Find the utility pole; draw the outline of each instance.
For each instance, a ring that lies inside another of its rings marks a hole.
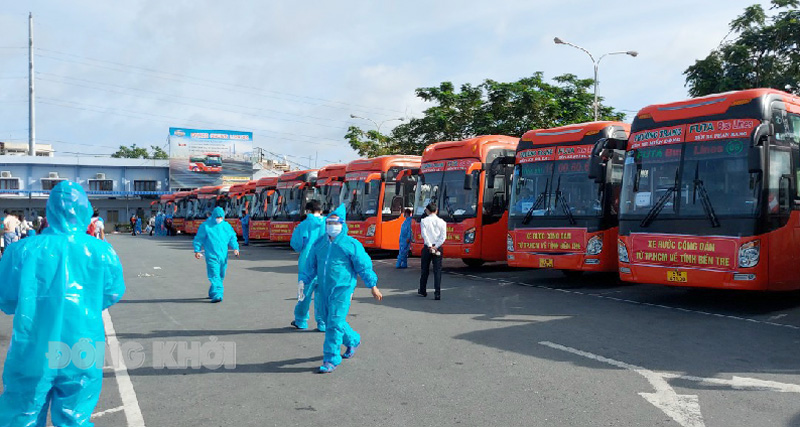
[[[318,151],[316,151],[315,154],[315,168],[318,168]]]
[[[32,13],[29,11],[29,156],[36,156],[35,141],[35,119],[34,96],[34,65],[33,42],[33,20]]]

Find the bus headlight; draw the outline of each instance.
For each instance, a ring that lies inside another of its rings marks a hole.
[[[464,233],[464,242],[465,244],[469,244],[474,243],[475,239],[475,234],[476,230],[474,227],[469,229]]]
[[[618,258],[620,262],[629,263],[629,257],[627,249],[625,245],[622,241],[618,239]]]
[[[513,252],[514,250],[514,242],[512,237],[510,233],[508,234],[507,235],[507,251],[509,252]]]
[[[376,225],[375,224],[371,224],[368,228],[366,233],[366,237],[373,237],[375,234],[376,229]]]
[[[758,264],[760,256],[760,240],[755,240],[744,244],[740,246],[738,254],[738,262],[740,268],[749,268],[754,267]]]
[[[586,249],[586,255],[596,255],[600,254],[603,248],[603,237],[601,233],[600,235],[596,235],[589,239]]]

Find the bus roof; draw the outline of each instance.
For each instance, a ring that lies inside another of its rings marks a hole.
[[[574,124],[555,128],[530,130],[523,135],[520,142],[520,149],[523,146],[550,145],[583,141],[588,137],[599,135],[597,138],[589,138],[595,140],[601,137],[611,137],[610,133],[619,130],[624,130],[626,134],[630,132],[630,125],[622,122],[610,121],[599,121]]]
[[[161,201],[164,203],[174,201],[175,197],[175,194],[163,194],[165,195],[161,195]]]
[[[348,172],[363,171],[387,172],[390,168],[398,166],[408,168],[419,167],[421,162],[421,156],[405,155],[386,155],[373,158],[365,159],[359,159],[348,163],[346,171]]]
[[[329,178],[335,178],[344,177],[348,164],[329,164],[320,169],[318,173],[318,179]]]
[[[422,162],[441,160],[467,158],[477,158],[483,161],[487,158],[489,151],[493,149],[500,148],[515,150],[520,138],[501,135],[488,135],[457,141],[448,141],[435,143],[428,146],[423,153],[422,158]]]
[[[219,153],[204,153],[205,156],[216,156],[221,157],[221,154]]]
[[[245,191],[245,185],[247,184],[242,183],[240,184],[236,184],[231,186],[228,192],[231,195],[239,194],[243,194]]]
[[[176,193],[174,193],[174,198],[176,199],[188,197],[186,196],[190,195],[190,193],[189,191],[180,191]]]
[[[275,176],[276,177],[263,177],[256,181],[256,187],[259,188],[269,187],[273,188],[277,186],[277,184],[279,177]]]
[[[252,180],[243,185],[245,186],[245,192],[254,192],[256,188],[257,184],[257,181],[253,180]]]
[[[305,170],[286,172],[279,177],[278,182],[303,181],[309,181],[312,176],[315,176],[315,173],[319,170],[313,169]]]
[[[676,102],[661,104],[655,104],[642,108],[637,115],[636,119],[647,119],[657,122],[663,122],[724,114],[732,107],[747,104],[753,99],[772,95],[782,99],[787,105],[787,110],[800,112],[800,98],[779,90],[764,88],[758,88],[710,95]]]

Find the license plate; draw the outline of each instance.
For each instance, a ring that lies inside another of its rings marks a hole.
[[[553,259],[545,258],[540,258],[539,261],[539,267],[542,268],[552,268],[553,266]]]
[[[687,278],[687,272],[685,271],[667,271],[667,281],[672,282],[680,282],[684,283],[688,281]]]

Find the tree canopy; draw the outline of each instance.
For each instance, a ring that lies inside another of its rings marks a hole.
[[[416,89],[417,97],[434,105],[424,111],[423,116],[397,126],[387,136],[375,130],[365,130],[351,125],[345,137],[353,148],[362,156],[371,157],[388,154],[420,154],[428,144],[442,141],[459,140],[481,135],[500,134],[519,136],[531,129],[556,127],[593,120],[593,79],[579,79],[576,75],[568,74],[555,77],[552,84],[545,81],[540,71],[529,77],[506,83],[488,79],[476,86],[465,82],[458,91],[452,82],[442,82],[439,86]],[[624,114],[601,104],[599,108],[600,120],[623,120]]]
[[[694,97],[715,93],[761,87],[769,87],[800,94],[800,22],[800,0],[772,0],[770,10],[774,12],[770,17],[761,5],[757,4],[747,7],[742,14],[729,23],[731,40],[724,41],[705,58],[698,60],[684,71],[689,94]]]
[[[135,143],[129,147],[121,145],[117,151],[110,156],[113,158],[131,158],[154,159],[166,160],[169,159],[168,153],[158,146],[151,146],[152,155],[145,147],[138,147]]]

